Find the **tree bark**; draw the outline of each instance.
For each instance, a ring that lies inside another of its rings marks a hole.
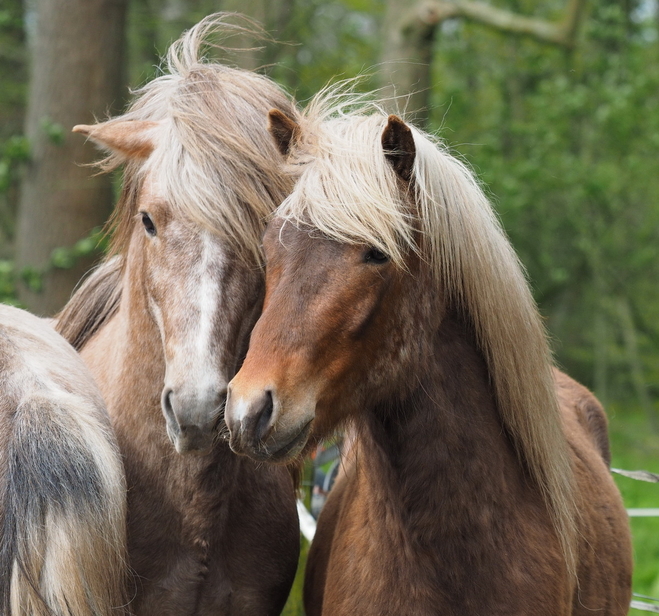
[[[383,88],[383,96],[395,103],[396,111],[404,112],[407,118],[422,125],[428,124],[429,116],[428,98],[431,85],[431,65],[433,44],[437,25],[452,15],[453,7],[447,7],[443,12],[437,13],[426,3],[417,4],[410,9],[407,4],[398,0],[388,0],[385,17],[380,76]]]
[[[31,71],[26,119],[26,135],[30,143],[31,159],[22,187],[18,218],[16,264],[19,272],[27,267],[39,270],[46,267],[54,248],[71,246],[97,226],[104,224],[112,207],[111,178],[104,176],[95,176],[84,166],[99,156],[93,146],[69,131],[77,123],[91,123],[122,107],[124,31],[127,0],[40,0],[37,6],[34,39],[31,49]],[[67,301],[74,286],[90,264],[88,260],[70,269],[54,269],[44,276],[42,292],[36,294],[23,284],[19,288],[19,298],[33,312],[44,315],[52,314]]]
[[[539,41],[569,48],[574,46],[584,14],[587,0],[568,0],[563,19],[555,22],[526,17],[480,2],[468,0],[423,0],[410,6],[402,0],[388,0],[385,14],[383,44],[381,55],[382,66],[381,75],[384,97],[402,96],[406,102],[406,112],[422,124],[427,124],[429,116],[429,93],[431,85],[431,66],[433,41],[438,27],[446,20],[452,18],[465,18],[507,33],[529,36]]]

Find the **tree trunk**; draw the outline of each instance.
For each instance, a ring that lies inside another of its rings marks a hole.
[[[539,41],[569,48],[574,45],[585,10],[586,0],[567,0],[564,18],[557,22],[525,17],[509,11],[502,10],[480,1],[464,0],[418,0],[412,4],[405,0],[388,0],[385,14],[381,60],[382,64],[380,73],[384,97],[403,97],[407,104],[399,105],[407,116],[424,126],[429,120],[429,96],[431,84],[431,70],[432,50],[435,33],[440,25],[449,18],[463,18],[478,22],[502,32],[527,36]]]
[[[53,248],[70,246],[106,221],[113,202],[111,179],[105,176],[94,176],[84,165],[93,161],[99,155],[92,145],[70,131],[75,124],[90,123],[120,109],[123,102],[123,59],[126,0],[40,0],[37,6],[34,39],[31,49],[31,72],[26,120],[26,135],[30,143],[31,159],[22,187],[18,218],[16,264],[18,270],[47,268]],[[37,293],[22,284],[19,288],[19,298],[33,312],[44,315],[53,314],[67,301],[73,288],[91,262],[87,260],[70,269],[53,269],[44,275],[42,291]]]
[[[399,0],[388,0],[385,14],[380,76],[383,88],[382,92],[392,110],[405,113],[406,118],[423,126],[427,125],[429,118],[429,96],[431,85],[431,66],[433,43],[437,24],[444,20],[445,16],[434,16],[429,19],[424,6],[417,6],[410,9],[408,4]]]

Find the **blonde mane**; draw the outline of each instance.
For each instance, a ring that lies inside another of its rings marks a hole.
[[[281,156],[266,129],[268,111],[275,107],[293,118],[297,117],[296,105],[275,83],[266,77],[205,59],[202,55],[203,48],[211,46],[211,38],[246,30],[229,22],[233,15],[215,14],[204,19],[173,43],[167,55],[166,72],[137,91],[136,98],[126,113],[108,122],[157,121],[162,124],[156,148],[147,161],[128,159],[116,151],[98,163],[100,170],[110,171],[125,163],[121,196],[110,221],[112,235],[111,254],[117,258],[103,263],[80,288],[58,317],[57,329],[78,351],[118,309],[121,296],[121,276],[139,205],[140,190],[148,173],[158,183],[175,215],[191,220],[223,238],[241,257],[254,264],[261,263],[261,238],[267,217],[290,192],[293,180],[281,170]]]
[[[112,154],[98,164],[102,170],[112,170],[127,161],[122,196],[114,215],[113,252],[120,253],[126,249],[130,236],[141,184],[145,175],[150,174],[161,187],[175,213],[201,225],[226,239],[238,253],[259,262],[261,238],[265,219],[292,189],[290,178],[281,172],[280,156],[266,130],[266,114],[273,107],[292,117],[297,117],[294,103],[273,81],[261,75],[208,60],[202,54],[203,49],[213,46],[210,39],[246,29],[230,23],[228,14],[216,14],[203,19],[170,47],[166,62],[166,72],[135,92],[136,97],[126,113],[110,121],[160,121],[162,125],[156,148],[145,164],[138,161],[128,161],[119,153]]]
[[[336,241],[371,245],[388,254],[394,262],[404,267],[405,255],[413,250],[427,262],[452,303],[471,321],[488,368],[501,419],[513,438],[518,454],[539,486],[551,512],[570,573],[575,574],[576,530],[573,477],[567,442],[563,432],[553,375],[553,363],[544,327],[520,263],[488,201],[469,168],[448,153],[443,144],[412,127],[416,150],[411,194],[407,194],[383,153],[381,138],[388,116],[375,104],[359,105],[357,109],[348,110],[350,99],[331,91],[320,94],[303,114],[298,137],[289,157],[289,169],[298,178],[294,191],[275,213],[296,224],[310,225]]]

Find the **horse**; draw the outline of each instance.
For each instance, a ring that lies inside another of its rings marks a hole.
[[[125,577],[126,536],[125,529],[126,491],[122,463],[102,397],[89,372],[73,348],[45,321],[17,308],[0,304],[0,612],[8,616],[109,616],[126,614]]]
[[[228,22],[222,13],[204,18],[170,47],[166,72],[143,87],[125,115],[94,125],[74,127],[110,153],[99,165],[106,170],[124,164],[122,193],[114,214],[110,253],[58,315],[58,329],[79,351],[103,393],[124,460],[128,486],[128,555],[134,577],[131,608],[136,616],[275,615],[282,611],[295,575],[300,550],[294,479],[289,469],[267,467],[233,455],[224,436],[223,415],[227,384],[244,358],[249,333],[263,305],[264,276],[261,264],[261,237],[266,217],[290,190],[292,181],[280,172],[279,155],[267,131],[265,115],[272,106],[293,117],[297,114],[293,100],[268,78],[202,58],[200,50],[215,35],[226,32]]]
[[[304,454],[307,444],[343,426],[355,437],[350,457],[321,514],[308,561],[305,582],[306,615],[547,615],[626,615],[630,605],[632,558],[628,518],[610,473],[607,421],[602,407],[590,392],[554,368],[544,327],[522,267],[497,218],[472,172],[439,142],[375,105],[332,90],[315,98],[298,122],[274,109],[269,115],[270,130],[297,184],[280,206],[265,231],[266,294],[262,313],[253,330],[245,362],[230,384],[225,414],[232,450],[258,460],[283,464]]]

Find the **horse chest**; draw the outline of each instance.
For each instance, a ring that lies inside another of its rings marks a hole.
[[[415,511],[402,511],[399,495],[376,495],[364,477],[353,477],[342,492],[343,503],[337,516],[326,574],[323,582],[322,615],[360,614],[378,616],[406,613],[466,616],[533,613],[555,616],[569,615],[571,599],[569,586],[565,577],[555,575],[562,565],[551,529],[546,520],[534,519],[527,525],[511,511],[483,508],[474,503],[476,513],[457,505],[453,510],[449,502],[443,503],[444,509],[427,509],[420,503]],[[334,521],[320,518],[318,533]]]
[[[506,558],[501,559],[499,571],[494,562],[478,562],[477,558],[461,558],[459,546],[427,546],[423,549],[402,538],[385,543],[378,542],[383,537],[379,533],[371,535],[364,533],[362,542],[349,529],[339,526],[336,531],[331,560],[327,571],[322,616],[339,616],[357,614],[368,616],[397,616],[401,614],[457,616],[500,616],[536,614],[546,616],[566,616],[571,613],[571,600],[568,584],[551,582],[555,577],[547,562],[536,561],[533,574],[521,566],[510,566]],[[544,584],[538,584],[537,579],[542,579]]]
[[[129,470],[129,557],[136,576],[135,616],[217,616],[278,614],[285,601],[296,567],[299,541],[290,477],[284,469],[265,469],[258,475],[253,474],[252,463],[239,459],[229,452],[219,452],[217,459],[192,458],[169,454],[171,465],[157,473],[148,466]]]

